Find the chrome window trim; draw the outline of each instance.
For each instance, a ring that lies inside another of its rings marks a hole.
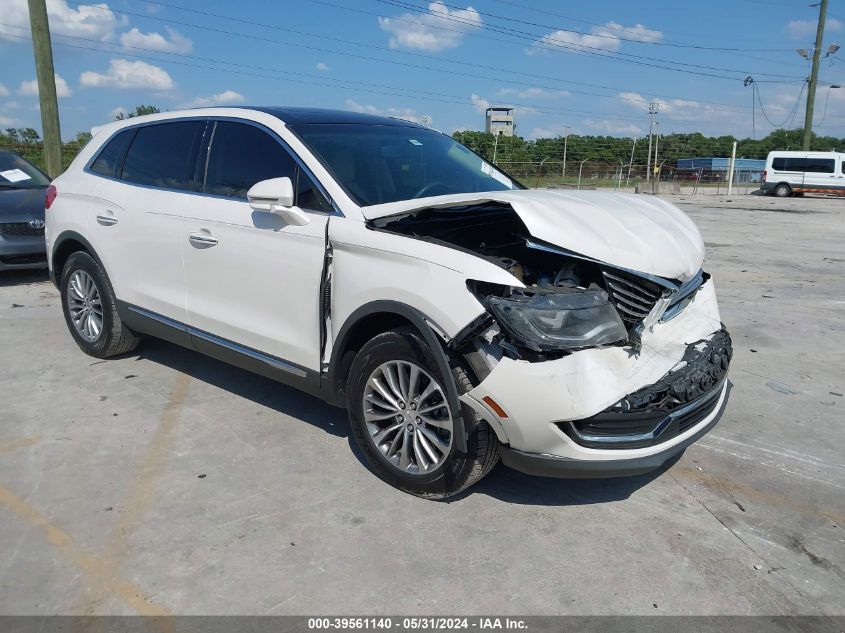
[[[200,191],[184,189],[178,189],[141,184],[97,173],[90,169],[105,147],[115,136],[127,130],[157,125],[187,121],[202,121],[206,123],[206,133],[208,123],[220,121],[232,121],[252,125],[270,134],[291,156],[300,168],[304,170],[332,206],[333,211],[329,212],[303,208],[304,212],[324,215],[345,217],[335,201],[328,193],[324,186],[293,149],[275,132],[262,123],[238,117],[210,116],[191,116],[187,117],[175,117],[128,125],[118,128],[107,137],[81,170],[88,175],[134,187],[139,187],[152,190],[221,199],[246,202],[243,198],[210,194]],[[205,168],[207,167],[213,133],[211,138],[205,149]],[[204,186],[205,169],[203,171],[203,181],[199,186]]]

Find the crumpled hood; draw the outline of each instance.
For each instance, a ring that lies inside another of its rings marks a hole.
[[[441,208],[488,202],[508,203],[520,217],[533,237],[581,255],[605,262],[611,265],[671,279],[687,280],[701,268],[704,255],[704,245],[698,229],[689,217],[674,205],[657,197],[613,192],[546,190],[517,190],[511,191],[447,195],[362,207],[362,214],[369,220],[429,208]]]

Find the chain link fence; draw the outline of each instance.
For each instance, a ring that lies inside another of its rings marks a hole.
[[[717,195],[728,193],[729,170],[678,169],[672,165],[663,164],[651,169],[652,174],[648,177],[649,167],[645,164],[611,163],[587,160],[577,162],[545,159],[541,161],[497,161],[496,165],[526,186],[536,188],[601,189],[619,191],[633,191],[657,193],[711,193]],[[749,194],[759,190],[762,180],[762,170],[734,169],[733,193]]]

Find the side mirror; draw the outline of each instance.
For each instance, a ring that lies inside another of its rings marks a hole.
[[[258,182],[253,185],[247,193],[249,204],[253,210],[273,213],[279,216],[288,224],[298,226],[303,226],[311,222],[311,218],[299,209],[294,206],[294,193],[292,181],[289,177],[279,177]]]

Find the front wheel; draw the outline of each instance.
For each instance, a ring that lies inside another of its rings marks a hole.
[[[421,497],[443,499],[454,495],[483,478],[498,461],[498,441],[490,426],[479,420],[467,440],[467,454],[457,450],[455,443],[455,426],[460,422],[448,403],[445,384],[430,349],[414,329],[403,328],[378,335],[363,346],[353,362],[348,380],[347,403],[353,435],[372,469],[381,479],[402,490]],[[466,391],[472,387],[464,371],[456,368],[454,377],[460,389]],[[475,423],[474,413],[466,406],[461,412]]]
[[[76,252],[69,257],[61,273],[60,288],[64,316],[69,330],[78,345],[85,353],[98,358],[105,358],[129,352],[137,346],[139,339],[123,322],[119,316],[113,291],[105,273],[97,262],[87,252]]]

